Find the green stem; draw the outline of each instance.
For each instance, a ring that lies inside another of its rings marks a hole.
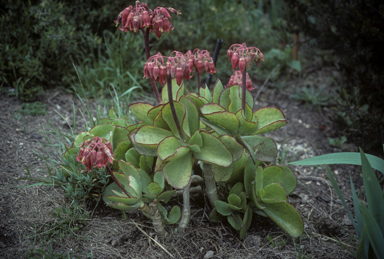
[[[166,231],[163,225],[161,216],[157,206],[157,200],[154,200],[153,202],[148,205],[142,201],[141,202],[140,206],[138,209],[147,214],[151,217],[152,221],[152,223],[156,232],[159,236],[163,237],[166,235]]]
[[[205,163],[203,163],[204,178],[205,184],[206,193],[210,202],[211,205],[214,209],[215,205],[215,201],[219,199],[216,186],[216,182],[215,182],[212,170],[212,165]]]
[[[170,75],[167,75],[167,81],[168,97],[171,110],[172,114],[173,117],[176,125],[176,127],[182,141],[183,140],[184,142],[184,138],[181,129],[180,125],[175,109],[173,100],[172,89],[172,79]]]
[[[245,66],[242,76],[242,98],[241,107],[244,112],[244,117],[245,115],[245,110],[246,94],[246,68]]]
[[[190,182],[183,190],[183,209],[181,218],[179,222],[179,225],[178,230],[181,234],[185,230],[189,223],[191,214],[190,207]]]

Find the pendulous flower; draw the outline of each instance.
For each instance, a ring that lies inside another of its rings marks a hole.
[[[171,7],[167,8],[162,7],[158,7],[153,10],[150,9],[146,3],[141,3],[138,0],[134,6],[129,6],[120,13],[115,21],[116,25],[122,24],[119,29],[126,32],[131,31],[137,33],[141,30],[147,28],[150,32],[154,31],[156,35],[160,38],[162,33],[171,31],[173,29],[172,25],[169,20],[173,17],[171,17],[170,12],[177,15],[181,14],[180,12]]]
[[[114,159],[113,156],[111,143],[105,139],[100,137],[94,137],[84,141],[80,147],[79,155],[76,157],[76,161],[80,162],[86,166],[87,172],[91,172],[92,168],[98,167],[96,168],[102,168],[108,166],[108,162],[112,164]]]
[[[245,43],[241,44],[233,44],[229,49],[227,52],[227,55],[232,64],[232,67],[234,71],[235,71],[238,66],[241,72],[243,72],[245,68],[249,68],[252,62],[255,61],[257,68],[262,60],[263,61],[264,61],[264,57],[260,50],[258,48],[254,47],[247,47]]]
[[[227,87],[234,86],[232,85],[237,85],[242,86],[242,73],[240,70],[236,70],[232,75],[230,78],[229,83],[228,81]],[[246,89],[250,91],[255,89],[253,86],[253,84],[247,72],[246,74]]]

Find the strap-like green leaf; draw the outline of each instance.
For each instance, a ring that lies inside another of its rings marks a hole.
[[[361,160],[360,153],[356,152],[341,152],[339,153],[333,153],[314,157],[298,161],[292,162],[289,164],[296,165],[308,165],[308,166],[328,164],[341,164],[362,165]],[[366,154],[367,159],[373,168],[383,173],[384,173],[384,160],[378,157],[372,155]]]

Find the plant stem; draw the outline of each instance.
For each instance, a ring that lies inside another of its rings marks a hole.
[[[154,200],[153,202],[148,205],[142,201],[141,200],[141,204],[139,208],[142,212],[147,214],[151,217],[152,221],[152,223],[156,232],[158,235],[163,237],[166,235],[166,231],[163,225],[161,216],[157,206],[157,200]]]
[[[142,33],[143,33],[145,47],[146,59],[147,61],[150,57],[149,39],[149,28],[145,29],[142,29]],[[152,88],[156,98],[158,102],[158,104],[162,103],[160,95],[158,89],[157,89],[155,81],[151,78],[150,79]]]
[[[215,201],[218,200],[219,200],[216,186],[216,182],[215,182],[212,170],[212,165],[205,163],[203,163],[204,178],[205,184],[206,193],[213,209],[215,206]]]
[[[183,190],[183,209],[181,218],[179,224],[178,231],[182,233],[185,230],[189,223],[191,214],[190,207],[190,182]]]
[[[198,89],[197,87],[198,94],[197,92],[198,96],[200,96],[200,87],[201,89],[200,80],[200,76],[197,70],[196,73],[197,83]]]
[[[244,112],[244,117],[245,115],[245,111],[246,95],[246,68],[245,66],[242,76],[242,100],[241,107]]]
[[[170,75],[167,75],[167,79],[168,97],[171,110],[176,126],[176,127],[181,139],[184,141],[184,137],[183,136],[180,125],[175,109],[173,100],[172,89],[172,79]]]
[[[107,171],[108,171],[111,176],[111,177],[118,186],[127,196],[127,197],[131,197],[126,190],[116,178],[113,173],[111,169],[110,170],[109,166],[106,166]]]

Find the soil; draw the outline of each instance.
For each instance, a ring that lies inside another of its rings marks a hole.
[[[352,258],[357,246],[357,242],[352,225],[338,197],[331,186],[324,168],[290,166],[298,179],[297,189],[289,196],[289,201],[301,214],[304,220],[305,230],[301,238],[293,239],[267,218],[255,215],[251,226],[244,239],[239,241],[238,233],[225,222],[218,224],[211,223],[208,218],[210,210],[202,194],[192,195],[192,215],[190,224],[183,234],[176,233],[174,225],[168,228],[169,235],[165,238],[157,237],[147,218],[139,213],[127,214],[124,220],[121,212],[107,207],[102,204],[91,203],[86,206],[91,215],[79,226],[79,230],[72,233],[63,229],[60,219],[52,214],[53,210],[69,204],[63,194],[63,189],[46,186],[23,187],[37,182],[16,179],[28,177],[27,166],[33,178],[48,177],[47,166],[43,159],[47,156],[46,151],[55,159],[61,158],[55,153],[54,139],[45,134],[49,123],[65,132],[71,131],[67,124],[71,121],[73,102],[78,109],[82,109],[82,104],[75,96],[58,89],[47,90],[39,100],[48,106],[48,114],[39,116],[25,115],[21,116],[17,111],[23,103],[5,94],[0,95],[0,258],[70,258],[114,258]],[[266,85],[255,103],[256,107],[275,106],[281,109],[287,117],[288,125],[267,136],[274,138],[280,150],[279,161],[286,164],[290,161],[294,161],[322,154],[342,151],[330,145],[327,137],[335,135],[331,122],[323,115],[329,113],[330,107],[317,108],[289,98],[294,88],[298,89],[308,84],[308,80],[320,88],[324,83],[330,89],[328,81],[323,79],[333,75],[332,69],[318,69],[305,78],[291,78],[286,82],[286,86],[279,90],[271,83]],[[351,209],[349,178],[351,174],[358,192],[362,184],[359,167],[343,165],[335,165],[330,167],[344,194]],[[341,149],[345,151],[357,151],[353,144],[344,144]],[[85,123],[78,112],[77,128],[81,129]],[[90,100],[90,110],[96,110],[97,102]],[[182,208],[182,199],[177,199],[173,202]],[[53,146],[42,145],[49,144],[50,139]],[[258,88],[253,93],[257,95]]]

